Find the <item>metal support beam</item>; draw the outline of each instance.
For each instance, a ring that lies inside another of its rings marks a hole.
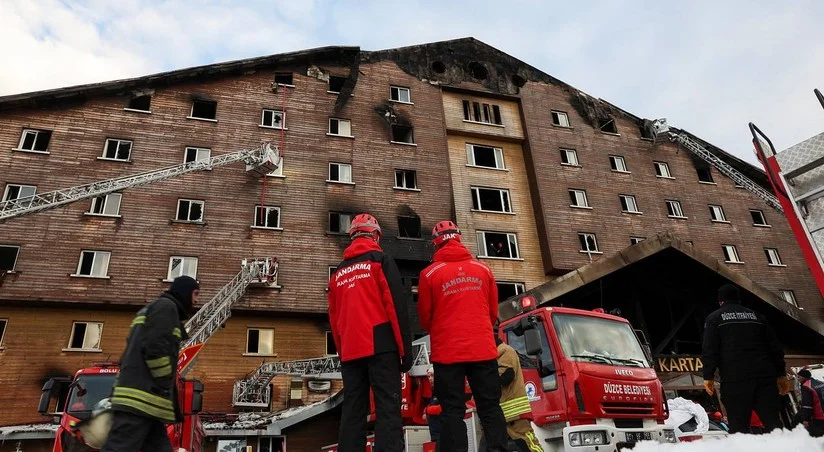
[[[668,334],[662,341],[653,351],[653,356],[658,356],[663,350],[675,337],[680,330],[686,323],[695,311],[697,305],[691,305],[687,310],[687,312],[681,317]]]

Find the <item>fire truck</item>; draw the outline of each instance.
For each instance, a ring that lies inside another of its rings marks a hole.
[[[242,258],[240,271],[188,320],[185,326],[189,337],[181,346],[178,367],[177,387],[183,422],[169,425],[168,434],[176,451],[189,452],[200,452],[205,434],[199,415],[202,405],[203,384],[196,380],[184,378],[205,343],[231,317],[231,308],[252,286],[272,287],[277,285],[278,262],[276,257]],[[193,172],[207,170],[237,162],[246,163],[246,171],[263,176],[275,171],[280,164],[282,156],[277,147],[265,141],[260,146],[165,168],[25,197],[13,197],[0,203],[0,223],[21,216],[59,207],[79,200],[103,197],[113,193],[166,180]],[[53,378],[44,383],[38,410],[43,415],[54,415],[58,425],[53,452],[70,452],[92,451],[101,447],[105,438],[84,437],[83,426],[88,424],[110,396],[118,370],[117,363],[103,362],[78,370],[72,378]]]

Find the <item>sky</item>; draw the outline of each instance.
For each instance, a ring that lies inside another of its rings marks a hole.
[[[0,0],[0,96],[143,75],[167,70],[330,45],[353,45],[369,51],[471,36],[516,57],[593,96],[600,97],[642,118],[666,117],[670,124],[687,130],[755,165],[747,123],[753,120],[781,150],[824,131],[824,112],[811,91],[816,87],[824,89],[824,0],[773,1],[769,0],[696,0],[673,2],[634,0],[597,0],[582,2],[547,0],[404,1],[226,0],[117,0]]]

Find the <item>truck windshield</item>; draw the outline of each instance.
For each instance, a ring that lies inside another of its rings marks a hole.
[[[571,360],[632,367],[650,367],[634,332],[629,324],[612,320],[588,316],[565,314],[553,314],[552,318],[562,349],[567,358]]]
[[[110,397],[115,380],[115,374],[91,374],[91,375],[79,375],[72,386],[66,411],[70,413],[79,413],[92,411],[100,400]]]

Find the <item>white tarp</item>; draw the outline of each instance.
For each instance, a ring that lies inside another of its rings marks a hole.
[[[686,399],[680,397],[667,400],[670,414],[668,419],[665,421],[665,425],[676,429],[682,424],[694,417],[697,423],[695,431],[690,433],[699,434],[706,433],[709,428],[709,421],[708,416],[703,407],[696,403]]]
[[[688,442],[676,444],[661,444],[650,442],[643,442],[636,445],[632,452],[713,452],[717,451],[734,452],[824,452],[824,438],[812,439],[803,427],[799,426],[794,431],[778,430],[766,435],[754,435],[736,434],[717,440]]]

